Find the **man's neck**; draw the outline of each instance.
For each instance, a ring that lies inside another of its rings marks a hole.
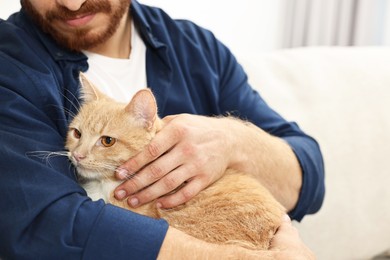
[[[129,58],[131,51],[131,17],[127,12],[123,17],[116,31],[107,41],[100,45],[90,49],[88,51],[112,58],[127,59]]]

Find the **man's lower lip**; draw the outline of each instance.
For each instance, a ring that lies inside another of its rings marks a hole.
[[[94,15],[92,13],[91,15],[87,15],[79,18],[68,20],[66,20],[66,24],[73,27],[77,27],[85,25],[90,21],[93,19]]]

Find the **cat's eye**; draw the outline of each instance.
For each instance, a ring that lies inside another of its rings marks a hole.
[[[101,139],[101,144],[106,147],[110,147],[114,145],[116,142],[116,138],[111,137],[107,136],[102,136]]]
[[[78,129],[74,128],[76,129],[73,129],[73,135],[76,139],[80,139],[81,137],[81,133]]]

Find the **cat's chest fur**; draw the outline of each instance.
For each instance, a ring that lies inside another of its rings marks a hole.
[[[107,203],[127,209],[140,214],[155,218],[160,218],[161,215],[155,205],[154,201],[141,206],[137,208],[131,208],[128,204],[126,199],[122,200],[123,201],[117,200],[114,196],[114,191],[117,186],[122,183],[122,181],[118,181],[113,178],[107,178],[109,179],[94,180],[90,180],[87,182],[81,184],[86,191],[88,196],[94,201],[99,201],[97,200],[103,199]]]
[[[98,201],[96,200],[103,199],[107,204],[112,196],[112,194],[115,189],[121,182],[122,181],[108,180],[93,180],[95,181],[90,181],[82,184],[83,188],[86,190],[87,194],[93,201]]]

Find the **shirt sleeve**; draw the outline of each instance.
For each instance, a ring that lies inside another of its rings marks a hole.
[[[54,76],[42,66],[34,70],[27,66],[34,63],[34,57],[27,57],[25,62],[19,63],[13,58],[1,52],[0,48],[0,213],[0,258],[7,259],[156,259],[168,227],[166,221],[152,219],[111,205],[107,205],[102,201],[93,202],[87,197],[85,192],[77,183],[74,170],[65,156],[56,156],[55,152],[64,151],[64,139],[67,122],[62,104],[64,97]],[[14,56],[21,51],[15,51]]]
[[[300,221],[307,214],[316,213],[321,207],[325,194],[323,157],[318,143],[310,136],[302,131],[299,127],[297,123],[287,121],[269,106],[259,93],[249,85],[247,76],[244,70],[231,53],[223,44],[215,40],[217,65],[219,75],[221,75],[220,83],[219,104],[223,113],[229,113],[246,120],[250,121],[267,132],[284,140],[289,144],[297,157],[301,167],[303,175],[303,181],[298,203],[295,208],[289,214],[291,218]]]

